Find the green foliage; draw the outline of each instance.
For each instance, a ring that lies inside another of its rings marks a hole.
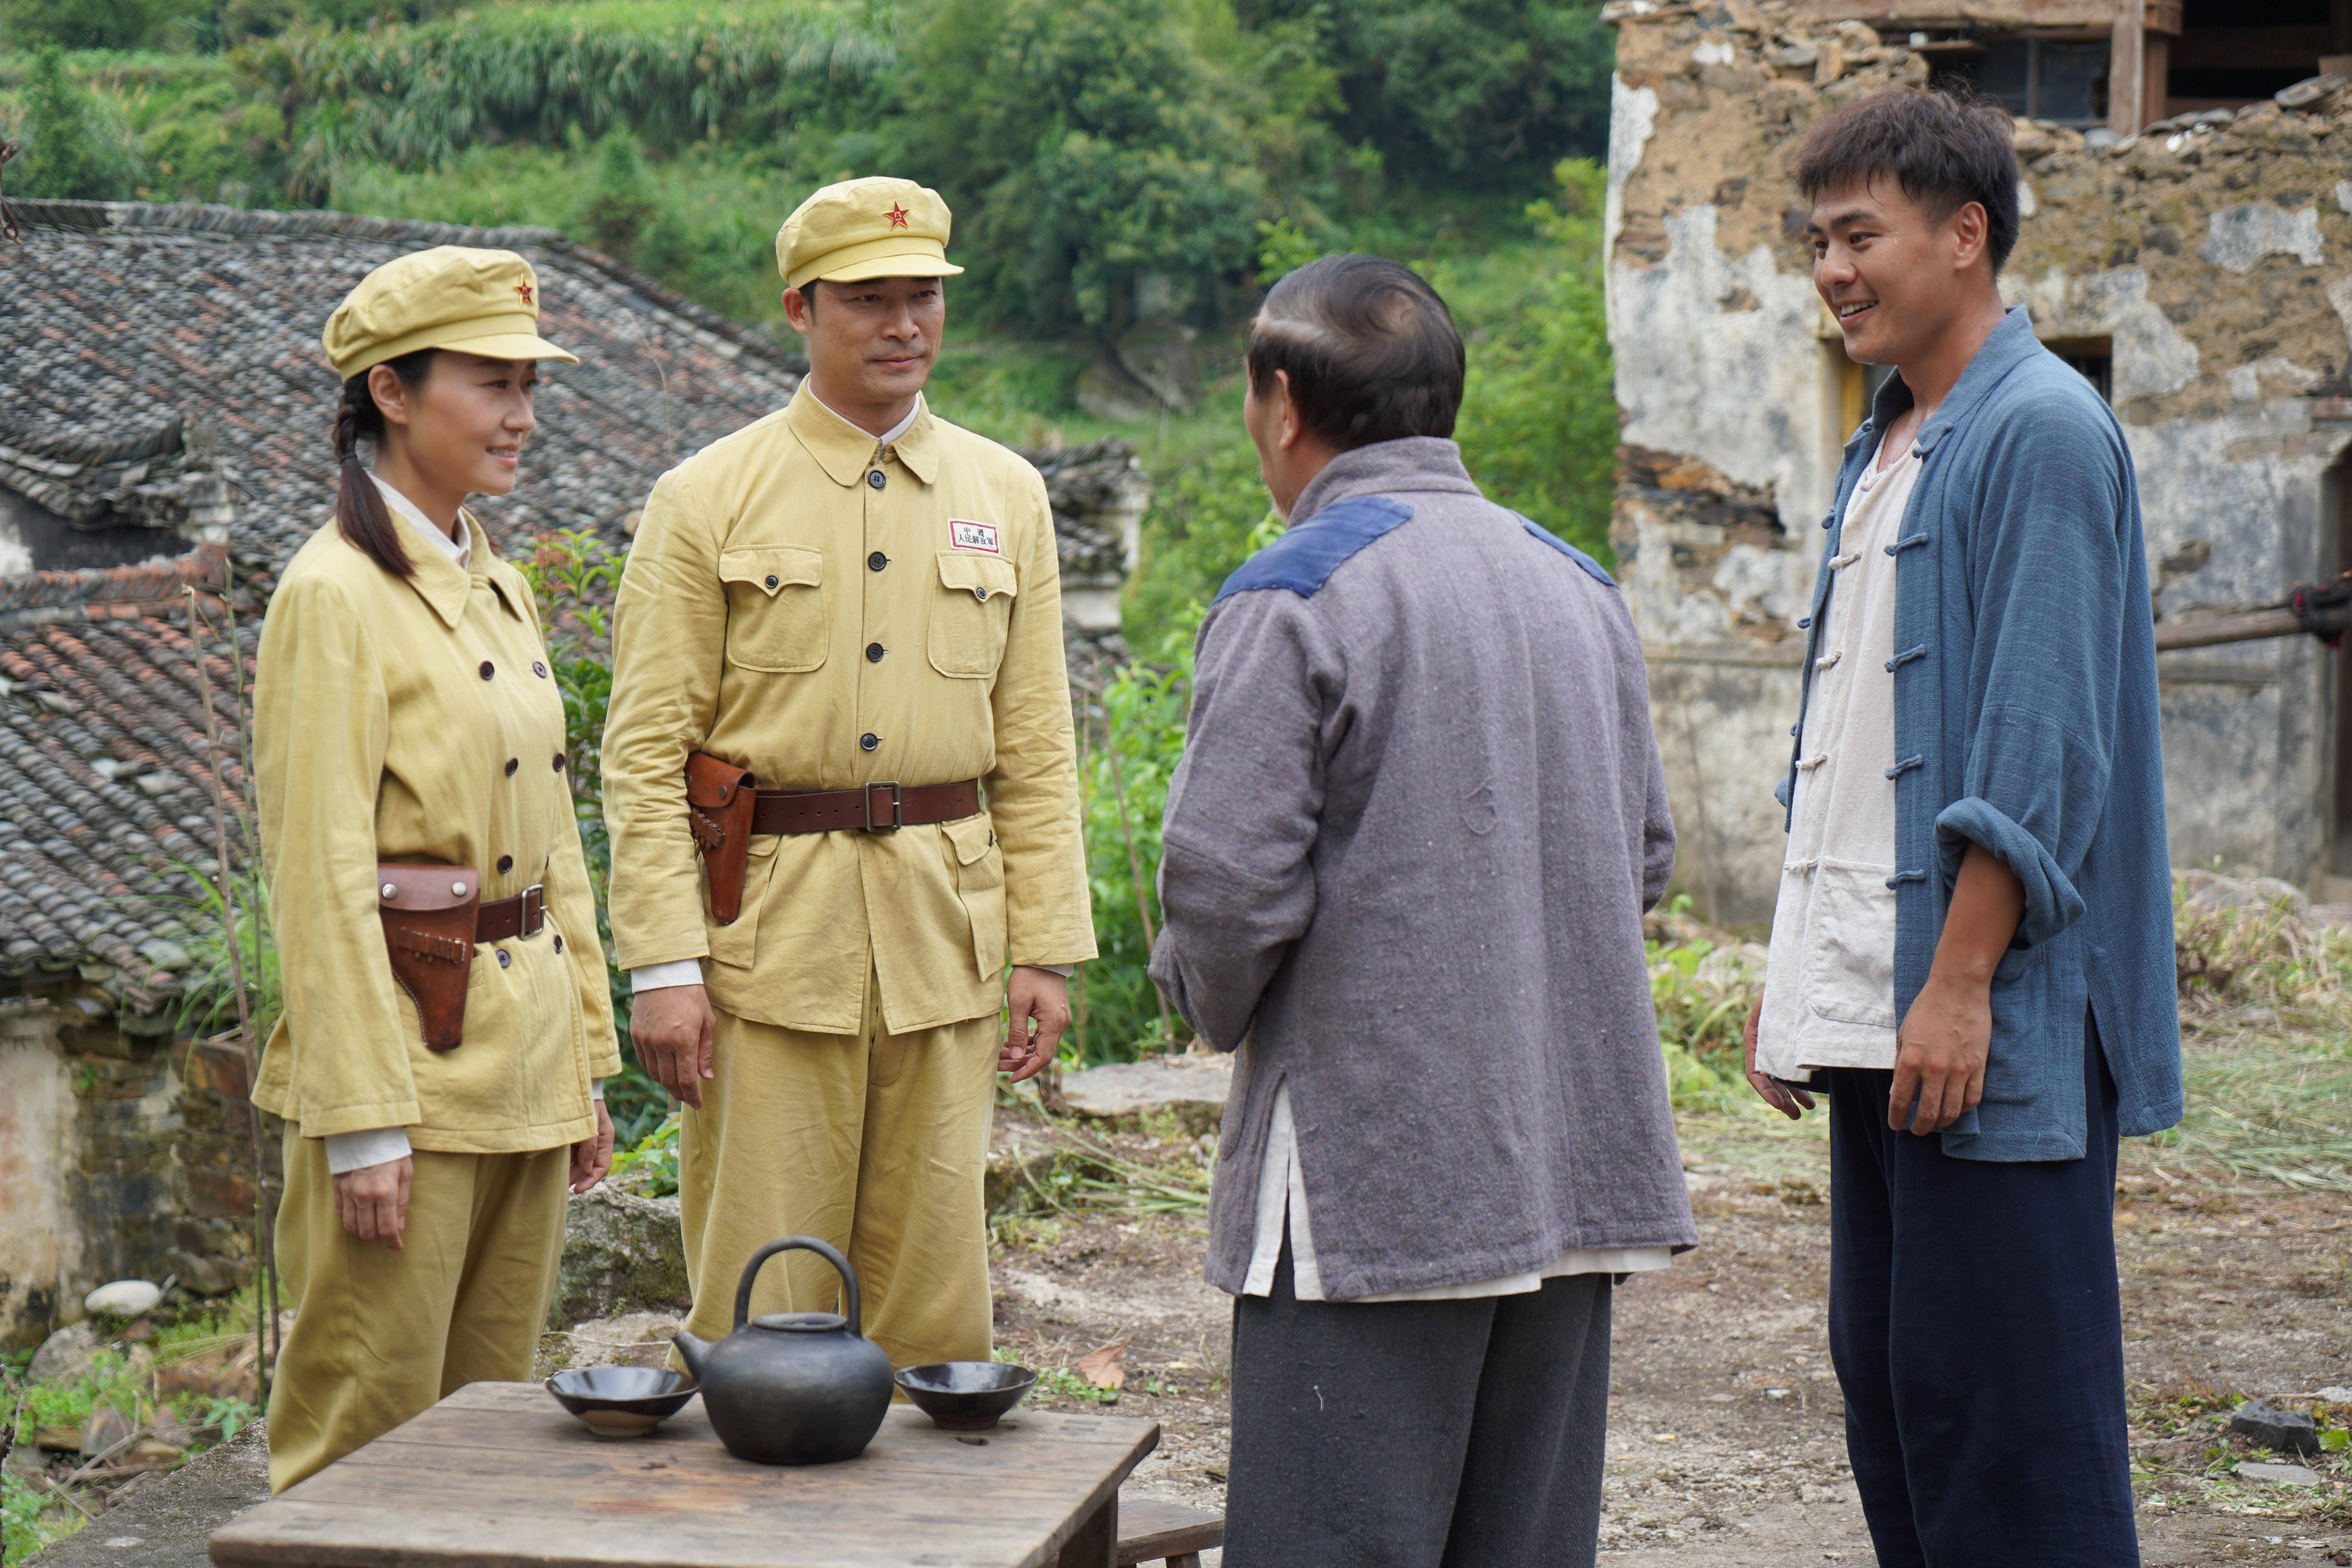
[[[634,133],[618,128],[607,132],[596,147],[596,178],[581,210],[581,237],[597,248],[625,262],[633,257],[642,235],[659,215],[653,184],[646,171]]]
[[[673,1196],[678,1192],[679,1114],[675,1109],[648,1131],[624,1148],[615,1157],[610,1178],[616,1187],[647,1197]]]
[[[230,879],[234,905],[230,919],[224,920],[225,897],[221,886],[206,876],[194,877],[197,891],[184,916],[191,963],[184,973],[179,1027],[201,1036],[233,1027],[238,1023],[237,982],[242,977],[252,1042],[266,1042],[283,1010],[283,992],[267,879],[259,873],[259,858],[247,852],[247,871]]]
[[[60,49],[50,44],[35,51],[25,87],[21,122],[16,132],[24,146],[6,172],[10,193],[25,197],[107,200],[128,199],[133,193],[135,167],[126,132],[76,77]]]
[[[1280,528],[1264,487],[1257,455],[1234,416],[1223,443],[1203,457],[1160,477],[1143,524],[1144,552],[1142,569],[1126,590],[1124,610],[1131,644],[1144,646],[1189,634],[1227,575]]]
[[[1099,1404],[1117,1404],[1119,1398],[1119,1390],[1095,1387],[1067,1368],[1037,1369],[1037,1385],[1045,1391],[1076,1400]],[[997,1347],[992,1351],[992,1359],[1002,1363],[1017,1364],[1020,1361],[1020,1353],[1007,1347]]]
[[[1597,154],[1605,149],[1613,37],[1589,0],[1244,0],[1243,17],[1259,25],[1275,18],[1313,19],[1345,104],[1335,127],[1347,141],[1376,148],[1390,173],[1420,183],[1496,188],[1536,184],[1552,161],[1571,153]]]
[[[1160,827],[1168,784],[1182,748],[1192,664],[1189,638],[1178,637],[1164,651],[1165,664],[1140,663],[1076,672],[1087,696],[1079,769],[1083,830],[1099,958],[1081,970],[1083,1016],[1068,1037],[1067,1054],[1078,1063],[1132,1060],[1150,1049],[1167,1049],[1173,1022],[1164,1023],[1156,990],[1145,972],[1150,956],[1146,924],[1156,933],[1160,915],[1154,890],[1160,855]]]
[[[752,0],[717,10],[644,0],[589,0],[581,5],[499,6],[403,28],[289,31],[261,50],[254,66],[281,94],[297,127],[289,194],[325,194],[346,163],[381,160],[401,168],[438,165],[475,144],[516,139],[561,147],[573,125],[593,137],[619,126],[664,153],[698,139],[787,138],[871,121],[898,60],[887,6],[856,10],[823,0]]]
[[[0,44],[10,49],[31,49],[44,45],[70,49],[130,49],[153,40],[175,19],[201,8],[201,0],[0,0]]]
[[[1608,537],[1618,425],[1602,289],[1601,240],[1604,171],[1588,160],[1569,160],[1556,169],[1560,204],[1537,203],[1528,212],[1543,241],[1520,294],[1493,320],[1473,330],[1464,406],[1456,433],[1466,464],[1492,499],[1528,516],[1607,563],[1614,559]],[[1446,291],[1446,264],[1428,268],[1442,292]]]
[[[17,1472],[19,1465],[28,1468],[33,1436],[39,1427],[80,1427],[100,1405],[111,1407],[137,1423],[152,1420],[165,1407],[194,1436],[190,1455],[234,1436],[260,1414],[252,1402],[238,1396],[191,1391],[157,1402],[154,1380],[156,1367],[219,1354],[229,1346],[251,1341],[257,1314],[249,1292],[215,1310],[161,1326],[152,1342],[134,1355],[114,1346],[97,1352],[87,1372],[69,1384],[25,1384],[21,1406],[16,1403],[16,1385],[0,1376],[0,1406],[16,1407],[16,1438],[18,1455],[0,1475],[0,1565],[12,1568],[26,1557],[83,1527],[84,1516]]]
[[[1257,255],[1257,277],[1268,286],[1288,273],[1331,252],[1330,247],[1309,236],[1288,216],[1270,222],[1262,220],[1255,226],[1260,240]]]
[[[949,0],[917,42],[904,84],[898,140],[905,165],[921,169],[961,211],[974,282],[1003,313],[1037,331],[1083,326],[1112,332],[1138,316],[1137,285],[1150,276],[1173,295],[1160,313],[1187,313],[1249,264],[1265,183],[1248,126],[1233,100],[1238,84],[1187,33],[1188,8],[1150,0]]]
[[[602,743],[611,692],[609,614],[621,570],[621,556],[592,531],[572,530],[539,534],[530,556],[518,563],[538,602],[551,670],[565,704],[568,769],[597,917],[599,945],[605,958],[608,991],[621,1035],[624,1070],[605,1083],[605,1101],[620,1147],[633,1146],[663,1119],[669,1097],[635,1062],[626,1026],[630,995],[627,978],[615,963],[609,919],[610,842],[602,808]]]
[[[1761,982],[1738,956],[1702,941],[1669,946],[1647,942],[1654,1003],[1672,1100],[1677,1111],[1734,1115],[1769,1110],[1746,1084],[1742,1033]]]

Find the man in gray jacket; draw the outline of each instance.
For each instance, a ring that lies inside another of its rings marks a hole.
[[[1187,750],[1169,794],[1160,889],[1166,921],[1150,973],[1204,1040],[1238,1057],[1213,1189],[1208,1280],[1235,1296],[1227,1568],[1494,1568],[1591,1563],[1596,1551],[1613,1278],[1663,1265],[1695,1241],[1653,1014],[1639,920],[1665,889],[1674,847],[1636,629],[1601,566],[1479,493],[1450,438],[1463,391],[1464,348],[1443,300],[1406,268],[1349,255],[1301,268],[1271,290],[1251,333],[1244,416],[1287,532],[1232,575],[1201,626]]]

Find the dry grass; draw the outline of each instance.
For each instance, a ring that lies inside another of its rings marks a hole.
[[[2300,897],[2282,884],[2191,872],[2176,879],[2176,950],[2187,1083],[2187,1109],[2182,1124],[2151,1141],[2153,1152],[2168,1163],[2187,1160],[2219,1168],[2231,1175],[2315,1190],[2352,1191],[2352,931],[2312,918]]]

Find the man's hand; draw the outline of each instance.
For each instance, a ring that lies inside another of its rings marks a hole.
[[[1066,978],[1046,970],[1017,966],[1012,971],[1008,992],[1009,1021],[1006,1038],[1000,1051],[999,1071],[1010,1073],[1015,1084],[1032,1078],[1052,1061],[1071,1018]]]
[[[1949,977],[1933,970],[1901,1023],[1888,1113],[1889,1127],[1922,1135],[1947,1128],[1981,1100],[1991,1027],[1989,974],[1984,982]],[[1915,1095],[1917,1102],[1916,1117],[1911,1114]]]
[[[661,987],[634,995],[631,1011],[631,1034],[639,1062],[656,1081],[684,1103],[698,1110],[702,1107],[701,1082],[714,1078],[715,1017],[702,984]]]
[[[1803,1111],[1813,1109],[1816,1101],[1808,1089],[1782,1084],[1756,1068],[1756,1055],[1764,993],[1760,986],[1743,1029],[1744,1066],[1747,1081],[1767,1103],[1790,1120],[1801,1120]]]
[[[598,1126],[594,1135],[572,1144],[571,1151],[570,1191],[576,1196],[593,1189],[608,1173],[614,1162],[614,1131],[604,1100],[595,1100],[593,1103]]]
[[[406,1156],[331,1176],[338,1216],[346,1233],[363,1242],[379,1242],[395,1252],[404,1250],[402,1240],[413,1175],[413,1160]]]
[[[2013,870],[1981,845],[1971,843],[1965,853],[1928,977],[1899,1025],[1897,1052],[1887,1114],[1889,1127],[1924,1136],[1949,1126],[1981,1101],[1992,1026],[1990,992],[1995,969],[2015,935],[2025,908],[2022,885]]]

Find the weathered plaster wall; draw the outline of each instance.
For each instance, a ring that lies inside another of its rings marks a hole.
[[[34,1342],[56,1326],[79,1319],[86,1292],[113,1279],[177,1279],[194,1294],[221,1294],[251,1279],[256,1189],[248,1077],[243,1053],[227,1041],[174,1041],[171,1015],[116,1014],[95,999],[87,986],[62,983],[41,994],[0,997],[0,1347]],[[273,1183],[277,1180],[274,1128],[263,1140]]]
[[[0,1010],[0,1344],[11,1342],[19,1324],[47,1324],[55,1314],[61,1281],[79,1273],[79,1260],[73,1250],[66,1176],[71,1168],[76,1105],[71,1077],[55,1042],[58,1020],[49,1005],[35,1003]]]
[[[1621,0],[1605,13],[1620,32],[1607,212],[1610,322],[1625,445],[1613,534],[1630,599],[1651,651],[1657,720],[1685,845],[1681,886],[1727,921],[1765,919],[1778,874],[1780,817],[1768,792],[1787,763],[1801,615],[1844,427],[1842,350],[1812,292],[1791,168],[1801,137],[1821,115],[1888,86],[1926,82],[1927,61],[1855,21],[1825,21],[1776,0]],[[2226,124],[2169,125],[2106,147],[2046,123],[2018,123],[2025,225],[2003,287],[2044,337],[2109,339],[2114,397],[2137,463],[2159,618],[2188,619],[2274,603],[2294,584],[2334,574],[2336,541],[2322,517],[2322,478],[2352,441],[2346,370],[2352,317],[2352,90],[2298,113],[2265,104]],[[2295,639],[2167,655],[2163,671],[2173,853],[2182,864],[2217,856],[2303,882],[2319,871],[2328,838],[2332,679],[2316,645]]]

